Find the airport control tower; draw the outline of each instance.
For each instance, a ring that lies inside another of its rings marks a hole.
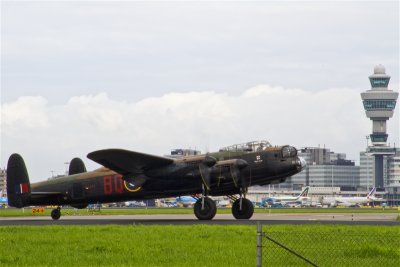
[[[372,145],[367,148],[367,153],[375,156],[375,186],[381,188],[384,186],[383,181],[383,156],[388,155],[392,155],[395,153],[395,149],[388,146],[387,143],[388,134],[386,132],[386,121],[393,116],[394,110],[396,105],[396,101],[398,97],[398,93],[388,89],[388,87],[390,76],[385,73],[385,67],[382,65],[377,65],[374,69],[374,74],[370,75],[369,78],[371,85],[371,89],[365,92],[361,93],[366,116],[372,120],[372,133],[370,137]]]

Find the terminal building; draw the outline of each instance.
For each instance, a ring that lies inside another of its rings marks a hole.
[[[0,197],[5,197],[7,196],[6,179],[6,170],[0,168]]]
[[[346,158],[346,154],[342,153],[336,153],[327,148],[308,147],[299,149],[298,155],[306,160],[307,166],[305,170],[289,178],[283,183],[279,185],[280,188],[288,190],[301,190],[301,188],[305,186],[318,187],[339,187],[344,190],[356,191],[360,183],[360,166],[355,166],[354,161],[348,160]]]
[[[364,151],[359,152],[360,166],[360,182],[359,186],[360,190],[368,191],[370,188],[375,186],[375,160],[374,156]]]
[[[175,149],[171,150],[171,151],[170,155],[164,155],[164,156],[172,158],[179,158],[187,156],[191,156],[200,155],[201,153],[201,151],[194,149],[189,149],[177,148],[179,149]]]
[[[387,196],[388,202],[395,204],[400,205],[400,148],[395,148],[395,154],[388,156],[384,156],[383,161],[383,176],[385,191],[387,192]]]

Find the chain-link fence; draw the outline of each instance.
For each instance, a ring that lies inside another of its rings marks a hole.
[[[292,231],[278,231],[270,230],[265,226],[258,225],[257,252],[257,266],[350,266],[354,267],[359,266],[400,266],[400,233],[396,234],[392,232],[378,231],[380,232],[366,232],[360,233],[355,231],[343,233],[339,231],[312,231],[314,230],[296,232]]]

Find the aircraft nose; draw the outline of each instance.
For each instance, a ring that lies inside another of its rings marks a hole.
[[[297,167],[301,170],[303,170],[307,165],[305,159],[301,157],[298,157],[297,163]]]

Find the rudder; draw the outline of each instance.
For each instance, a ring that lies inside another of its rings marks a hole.
[[[30,196],[31,190],[29,178],[25,164],[23,158],[18,154],[12,154],[8,160],[7,169],[7,186],[8,204],[14,207],[21,208],[29,205]]]

